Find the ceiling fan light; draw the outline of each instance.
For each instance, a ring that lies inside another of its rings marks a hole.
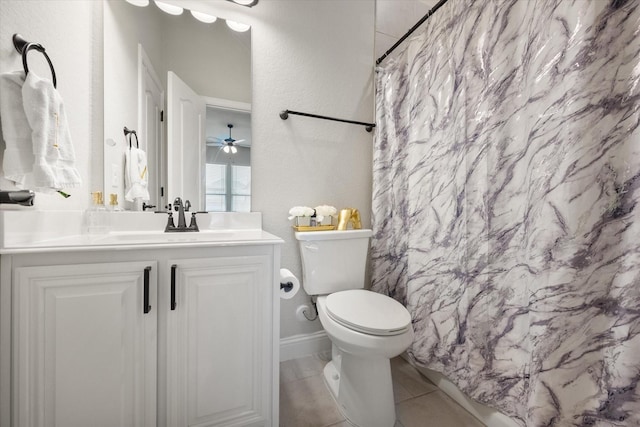
[[[229,145],[225,145],[223,148],[223,151],[228,154],[231,150],[230,146]]]
[[[233,154],[237,153],[238,150],[237,149],[235,146],[231,146],[231,153]]]
[[[184,9],[181,7],[166,3],[156,0],[154,0],[155,4],[163,11],[171,15],[180,15],[182,14]]]
[[[192,9],[191,13],[195,19],[196,19],[204,23],[212,23],[216,21],[218,17],[211,15],[202,12],[194,11]]]
[[[149,2],[149,0],[125,0],[129,3],[135,6],[141,7],[145,7],[148,6]]]
[[[227,19],[226,22],[227,26],[231,29],[237,32],[244,32],[250,29],[250,25],[242,23],[241,23]]]

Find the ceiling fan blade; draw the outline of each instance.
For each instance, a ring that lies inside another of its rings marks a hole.
[[[233,144],[237,144],[236,145],[241,143],[245,141],[245,139],[238,139],[240,140],[235,140],[234,139]]]

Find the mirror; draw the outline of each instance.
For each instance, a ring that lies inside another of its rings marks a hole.
[[[104,1],[104,171],[105,194],[116,194],[121,207],[128,209],[141,209],[141,199],[126,201],[125,175],[137,180],[134,170],[124,163],[124,152],[129,149],[129,140],[124,136],[123,127],[136,130],[140,148],[146,155],[148,169],[139,171],[147,174],[149,197],[147,204],[155,206],[155,210],[161,210],[177,196],[190,201],[195,210],[250,211],[251,91],[251,33],[232,31],[221,18],[212,23],[201,22],[188,10],[177,16],[162,12],[152,0],[147,7],[138,7],[123,1]],[[132,146],[137,146],[133,137]]]

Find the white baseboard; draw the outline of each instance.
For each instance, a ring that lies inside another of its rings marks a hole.
[[[445,376],[438,372],[421,367],[415,366],[417,370],[435,384],[440,389],[484,424],[491,427],[520,427],[521,425],[516,421],[494,409],[475,401],[467,396],[454,384]],[[401,356],[409,361],[406,353]]]
[[[280,340],[280,362],[299,358],[318,353],[320,353],[331,350],[331,342],[324,331],[319,331],[314,333],[297,335],[290,337],[285,337]]]

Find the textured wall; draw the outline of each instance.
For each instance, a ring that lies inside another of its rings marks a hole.
[[[254,68],[252,169],[253,177],[253,209],[263,212],[264,229],[285,239],[282,255],[282,265],[301,277],[299,252],[287,213],[292,206],[330,204],[338,208],[352,206],[361,209],[365,226],[370,225],[372,149],[372,135],[359,126],[294,116],[283,122],[278,115],[280,110],[288,109],[362,121],[373,121],[373,63],[374,1],[297,1],[264,1],[253,9],[262,21],[253,26],[253,64]],[[308,300],[302,291],[295,298],[281,302],[281,337],[320,330],[319,322],[301,323],[295,319],[295,306]]]
[[[30,1],[2,0],[0,4],[0,73],[22,69],[21,57],[12,46],[12,34],[19,33],[28,40],[42,44],[51,58],[56,71],[59,91],[64,101],[69,126],[75,149],[77,167],[83,182],[82,186],[68,191],[73,197],[65,199],[58,195],[38,193],[34,205],[39,209],[82,209],[88,205],[90,189],[93,183],[99,182],[98,190],[102,186],[102,6],[100,2],[59,1],[37,0]],[[51,75],[43,56],[33,51],[28,56],[30,70],[45,78]],[[14,188],[0,176],[0,186],[3,190]],[[0,142],[0,160],[4,149],[4,142]],[[2,208],[14,208],[3,204]]]

